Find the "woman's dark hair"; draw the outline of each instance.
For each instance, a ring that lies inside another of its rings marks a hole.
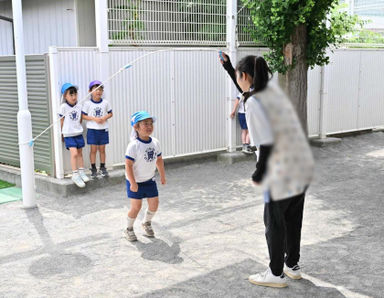
[[[260,56],[249,55],[245,57],[238,62],[235,70],[241,73],[239,74],[246,73],[252,77],[253,81],[252,86],[253,90],[249,92],[243,92],[245,102],[249,97],[258,92],[263,90],[267,86],[268,82],[272,77],[272,73],[267,64],[264,58]]]

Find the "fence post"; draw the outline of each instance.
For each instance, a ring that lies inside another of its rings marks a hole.
[[[226,19],[226,40],[227,52],[229,55],[233,64],[236,64],[237,58],[236,32],[237,20],[237,0],[227,0]],[[229,116],[232,110],[234,99],[236,96],[236,88],[232,81],[228,75],[226,83],[227,85],[227,110],[226,108],[227,116],[227,142],[228,152],[232,152],[236,151],[236,121],[232,120]]]
[[[62,144],[62,139],[61,135],[60,122],[57,122],[59,112],[60,102],[59,98],[61,98],[60,93],[60,88],[58,80],[58,53],[56,47],[49,47],[49,55],[48,53],[49,61],[49,75],[51,98],[51,102],[52,116],[53,122],[56,122],[52,129],[53,131],[54,153],[55,177],[59,179],[63,179],[64,177],[63,159]]]
[[[18,92],[19,110],[17,115],[18,125],[18,134],[20,158],[21,180],[22,187],[23,207],[26,208],[36,208],[34,164],[33,146],[27,143],[32,140],[32,122],[31,115],[28,109],[28,103],[25,60],[24,49],[24,39],[22,13],[22,4],[21,0],[13,0],[12,2],[14,25],[15,51],[16,57],[17,86]]]
[[[327,134],[327,128],[326,130],[327,120],[327,114],[328,92],[328,84],[326,70],[327,66],[323,65],[322,67],[321,65],[321,75],[320,96],[320,107],[319,124],[320,138],[322,139],[326,138]],[[328,52],[327,55],[329,54]]]
[[[110,69],[109,56],[110,55],[108,46],[109,42],[108,35],[108,5],[107,0],[95,0],[95,11],[96,33],[96,40],[99,53],[99,78],[93,78],[103,81],[105,81],[109,76]],[[113,153],[112,146],[106,146],[106,166],[108,166],[115,163]],[[103,97],[111,103],[113,111],[113,103],[110,97],[110,88],[111,84],[107,83],[104,87]],[[111,140],[111,131],[113,134],[113,129],[109,130],[109,136]],[[112,122],[113,121],[108,121],[110,127]]]

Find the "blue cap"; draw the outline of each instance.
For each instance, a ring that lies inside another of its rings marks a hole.
[[[156,120],[156,118],[152,116],[146,111],[139,111],[135,113],[131,116],[131,126],[132,126],[136,124],[140,121],[151,118],[153,121],[154,123]]]
[[[93,80],[95,81],[90,82],[89,86],[89,90],[91,90],[93,86],[98,85],[102,85],[102,82],[98,80]]]
[[[63,94],[67,91],[66,90],[72,87],[76,88],[77,90],[77,87],[70,83],[67,83],[63,84],[63,85],[61,89],[61,94]]]

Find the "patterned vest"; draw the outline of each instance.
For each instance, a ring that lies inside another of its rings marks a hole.
[[[309,185],[313,175],[314,165],[314,161],[308,141],[304,133],[297,115],[289,99],[276,84],[269,82],[268,86],[262,91],[254,95],[254,98],[260,102],[269,120],[274,138],[274,143],[272,151],[268,161],[266,174],[263,184],[271,193],[272,200],[279,200],[297,195],[303,193]]]

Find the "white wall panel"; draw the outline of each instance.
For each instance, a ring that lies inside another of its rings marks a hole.
[[[154,135],[161,141],[164,157],[172,157],[207,152],[227,148],[227,126],[226,79],[227,75],[218,61],[217,53],[218,49],[178,48],[159,52],[145,57],[107,83],[105,87],[108,91],[114,114],[110,121],[110,140],[108,162],[115,165],[124,163],[125,150],[128,143],[131,130],[129,117],[138,110],[147,110],[157,117]],[[362,129],[375,126],[384,125],[383,112],[384,88],[381,88],[384,51],[338,50],[331,56],[331,64],[326,67],[328,86],[327,122],[326,126],[328,134]],[[58,88],[67,81],[79,85],[79,99],[87,93],[87,86],[91,80],[98,79],[99,73],[99,55],[96,48],[58,48],[59,69]],[[308,107],[309,135],[319,135],[319,119],[321,76],[319,67],[309,71],[308,92]],[[158,48],[110,48],[108,77],[125,65],[144,54],[158,50]],[[259,49],[239,50],[238,59],[248,54],[261,54]],[[69,162],[69,154],[64,150],[65,172],[70,171]],[[89,166],[88,147],[84,152],[86,166]],[[237,123],[237,144],[240,145],[240,130]]]
[[[326,120],[327,118],[326,129],[327,133],[336,133],[346,131],[355,130],[358,128],[357,124],[358,104],[359,66],[361,51],[340,50],[331,55],[331,61],[327,68],[326,73],[328,77],[328,104],[325,112],[327,113]]]
[[[358,128],[371,128],[377,126],[384,125],[384,50],[362,50],[361,52],[360,75],[358,95],[359,103]]]

